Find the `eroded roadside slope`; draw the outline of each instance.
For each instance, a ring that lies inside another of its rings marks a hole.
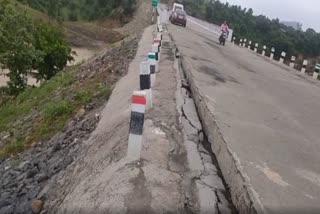
[[[30,147],[14,156],[0,159],[0,213],[32,213],[32,202],[36,199],[40,199],[34,204],[39,212],[45,213],[49,211],[53,213],[60,204],[66,194],[72,189],[71,184],[67,181],[74,180],[70,171],[75,166],[75,162],[83,156],[80,155],[86,153],[88,147],[84,143],[95,129],[100,119],[101,112],[116,82],[126,75],[130,63],[135,56],[139,41],[141,37],[141,32],[149,24],[145,22],[137,27],[138,31],[132,34],[122,41],[114,44],[105,51],[101,52],[97,57],[91,59],[86,63],[80,66],[76,66],[62,73],[53,84],[47,84],[44,89],[52,90],[52,86],[57,86],[54,84],[61,84],[58,89],[49,93],[53,97],[37,97],[33,100],[43,99],[40,102],[48,100],[53,103],[58,102],[55,100],[62,98],[66,101],[79,101],[76,107],[79,107],[77,112],[71,112],[72,117],[66,123],[59,121],[64,128],[48,140],[38,141],[31,141]],[[41,118],[41,113],[39,108],[13,122],[17,125],[23,125],[23,132],[32,129],[40,131],[42,127],[38,127],[38,122]],[[0,136],[2,140],[10,136],[10,132]],[[148,11],[144,11],[148,17]],[[85,90],[90,87],[90,91]]]

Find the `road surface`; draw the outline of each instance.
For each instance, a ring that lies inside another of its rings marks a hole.
[[[183,79],[180,75],[174,53],[174,47],[168,34],[164,33],[162,42],[161,57],[155,83],[152,89],[153,99],[152,98],[153,107],[149,106],[144,116],[144,127],[140,161],[134,162],[127,158],[128,149],[128,138],[132,95],[133,91],[139,89],[139,64],[147,59],[147,54],[150,50],[156,26],[151,26],[145,29],[138,47],[137,54],[128,69],[128,74],[117,83],[107,104],[101,114],[101,118],[97,128],[85,143],[84,152],[69,171],[70,175],[57,190],[62,197],[59,207],[48,213],[74,213],[78,214],[95,213],[197,213],[205,214],[214,213],[232,214],[234,209],[232,205],[228,200],[228,195],[218,171],[211,158],[211,153],[202,146],[203,139],[202,128],[196,112],[194,104],[186,89],[181,86]]]
[[[256,197],[255,202],[261,205],[262,212],[271,213],[320,213],[320,125],[320,83],[305,75],[301,75],[296,71],[285,68],[244,48],[240,48],[230,43],[223,47],[218,44],[218,38],[200,27],[189,22],[186,28],[169,24],[167,26],[183,59],[183,65],[186,71],[192,75],[194,84],[204,98],[205,104],[211,112],[225,143],[235,159],[240,163],[239,167],[244,176],[248,176],[245,185],[253,188],[251,194]],[[228,169],[224,168],[226,164],[218,156],[218,160],[225,178],[232,190],[232,184],[228,183],[232,174],[227,174]],[[233,201],[238,208],[237,202]],[[218,146],[213,144],[212,147]]]

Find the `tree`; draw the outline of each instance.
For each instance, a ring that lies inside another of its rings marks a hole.
[[[48,80],[54,76],[66,66],[68,61],[72,61],[73,59],[71,52],[71,48],[69,47],[64,39],[62,30],[55,26],[44,23],[39,23],[35,29],[34,38],[34,47],[38,50],[42,52],[43,56],[43,60],[39,61],[36,66],[38,71],[36,76],[37,80]]]
[[[9,77],[9,81],[8,85],[10,93],[16,94],[25,89],[27,84],[26,79],[29,72],[33,69],[33,65],[38,62],[42,61],[43,55],[41,51],[36,49],[33,45],[33,33],[32,35],[33,27],[31,21],[25,14],[18,14],[2,0],[0,3],[0,12],[1,10],[0,19],[0,65],[10,71],[7,75]]]
[[[38,70],[37,80],[45,79],[46,80],[51,78],[65,67],[68,61],[72,61],[71,51],[64,39],[62,31],[54,25],[34,22],[24,13],[18,13],[4,1],[0,0],[0,66],[9,70],[8,74],[9,80],[8,85],[10,93],[17,94],[25,89],[27,85],[27,75],[33,70]]]

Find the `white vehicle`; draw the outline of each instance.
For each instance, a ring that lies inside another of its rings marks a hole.
[[[176,10],[183,10],[184,12],[184,6],[183,5],[178,3],[174,3],[172,9],[173,14]]]
[[[184,11],[184,6],[183,5],[178,3],[174,3],[172,7],[172,10],[171,10],[169,19],[171,20],[172,16],[176,11],[176,10],[180,10]]]

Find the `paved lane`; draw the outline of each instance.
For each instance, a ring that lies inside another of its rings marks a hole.
[[[244,171],[248,176],[251,184],[259,199],[268,213],[289,213],[311,212],[320,213],[320,83],[307,76],[299,74],[288,68],[284,68],[269,60],[250,52],[246,49],[237,47],[229,43],[224,47],[218,45],[216,36],[189,22],[187,28],[171,25],[167,26],[184,60],[184,67],[192,73],[196,85],[205,97],[206,101],[212,112],[225,141],[229,148],[239,160]]]

